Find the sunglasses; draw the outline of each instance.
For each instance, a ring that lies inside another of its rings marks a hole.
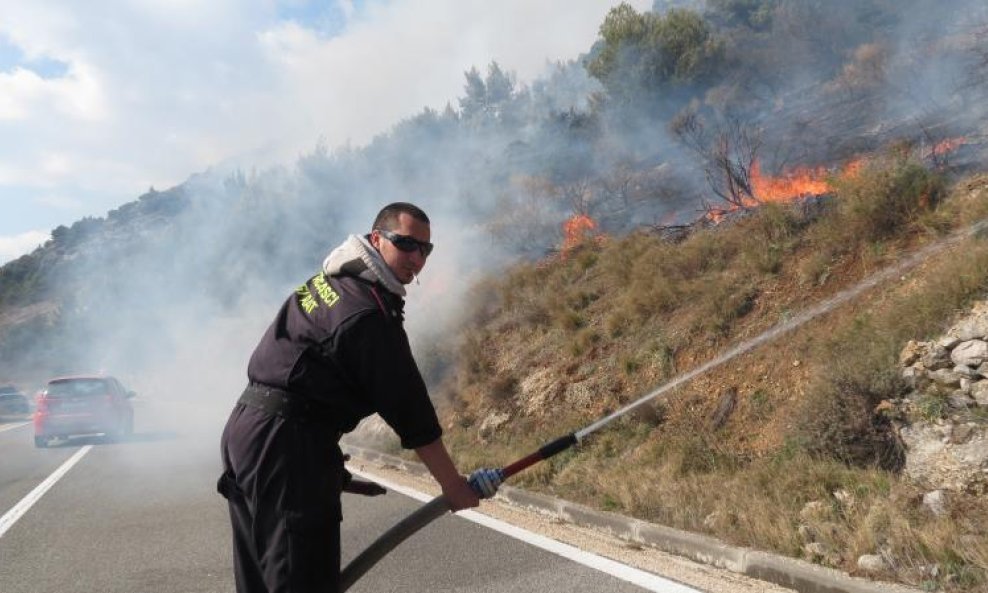
[[[431,253],[434,247],[432,243],[418,240],[410,236],[402,235],[387,230],[379,229],[375,229],[383,236],[392,243],[395,247],[404,252],[413,252],[418,249],[423,257],[428,257]]]

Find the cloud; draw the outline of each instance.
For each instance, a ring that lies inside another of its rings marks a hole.
[[[426,106],[440,109],[463,93],[463,72],[473,66],[483,69],[493,59],[525,83],[543,72],[548,62],[572,59],[590,48],[610,5],[597,0],[491,1],[438,0],[426,3],[405,0],[356,2],[346,0],[327,6],[308,0],[269,0],[159,3],[148,0],[119,0],[94,4],[63,0],[0,3],[0,38],[26,61],[0,72],[0,159],[5,172],[0,178],[0,202],[7,200],[14,184],[59,196],[85,192],[84,205],[73,211],[43,211],[23,221],[22,230],[70,223],[84,216],[100,216],[153,186],[163,188],[179,183],[191,174],[223,163],[249,168],[291,163],[297,155],[311,150],[321,138],[332,148],[351,142],[360,145]],[[29,67],[43,62],[67,65],[43,76]],[[647,9],[651,2],[634,0],[637,10]]]
[[[3,264],[31,251],[51,238],[48,232],[35,230],[12,236],[0,236],[0,264]]]
[[[27,68],[16,67],[12,72],[0,72],[0,121],[27,122],[53,116],[69,121],[76,120],[99,120],[105,117],[106,109],[97,83],[84,67],[71,68],[66,76],[54,78],[46,78]]]
[[[526,83],[544,72],[548,62],[573,59],[590,48],[609,6],[596,2],[465,2],[453,0],[438,0],[427,5],[405,1],[370,5],[364,12],[351,15],[349,28],[345,34],[323,40],[317,31],[290,21],[260,33],[259,41],[284,94],[297,98],[299,109],[282,115],[285,128],[296,138],[326,136],[331,145],[350,140],[361,143],[425,106],[440,108],[462,94],[465,70],[495,61]]]

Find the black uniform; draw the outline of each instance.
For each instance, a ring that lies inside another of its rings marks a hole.
[[[349,275],[330,276],[320,272],[289,296],[253,353],[248,368],[249,386],[232,412],[222,436],[223,472],[217,488],[229,501],[234,534],[235,574],[239,593],[337,592],[340,560],[339,522],[341,518],[340,493],[347,476],[338,444],[340,435],[353,429],[362,418],[377,412],[397,432],[404,448],[416,448],[434,442],[442,433],[424,383],[413,359],[403,325],[403,299],[378,285]]]

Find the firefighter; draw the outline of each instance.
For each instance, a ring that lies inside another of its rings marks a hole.
[[[296,289],[286,300],[252,354],[247,371],[249,382],[229,417],[221,438],[223,470],[217,489],[228,501],[233,532],[235,581],[238,593],[337,592],[339,587],[341,490],[378,494],[376,485],[353,480],[346,470],[338,441],[365,417],[377,412],[398,435],[403,448],[413,449],[441,486],[452,511],[478,506],[480,497],[492,496],[498,484],[485,478],[492,470],[478,470],[469,482],[458,472],[442,440],[442,432],[422,378],[412,356],[403,324],[404,288],[419,274],[432,250],[429,217],[413,204],[398,202],[382,208],[367,236],[351,235],[325,258],[321,271]]]

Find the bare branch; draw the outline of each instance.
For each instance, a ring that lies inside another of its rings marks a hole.
[[[759,203],[752,186],[752,174],[762,142],[760,132],[748,126],[738,119],[733,118],[712,135],[708,134],[696,112],[689,111],[676,118],[672,125],[672,130],[684,144],[700,156],[704,163],[703,169],[706,179],[714,194],[736,209],[748,209]]]

